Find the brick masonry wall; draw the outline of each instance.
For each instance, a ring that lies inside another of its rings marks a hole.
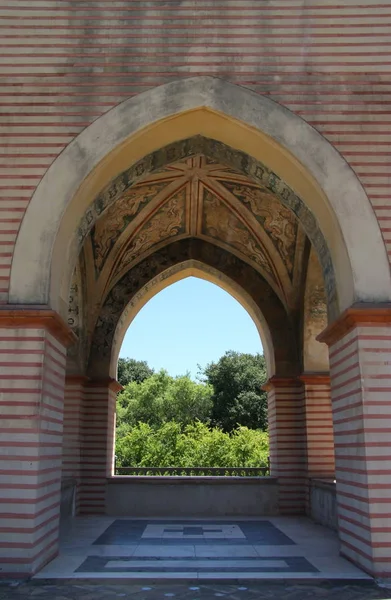
[[[330,382],[323,378],[318,381],[308,378],[305,382],[304,386],[305,392],[305,421],[307,445],[307,455],[308,477],[325,477],[334,476],[335,470],[334,443],[332,412],[330,392]]]
[[[335,463],[334,440],[330,384],[329,377],[321,376],[304,376],[300,379],[302,379],[304,386],[305,420],[307,473],[308,477],[306,489],[306,509],[308,514],[311,514],[311,479],[316,478],[334,479],[335,475]]]
[[[112,474],[114,440],[115,422],[116,393],[105,383],[92,381],[86,385],[84,391],[83,431],[81,454],[82,461],[79,512],[87,514],[104,514],[106,509],[106,477]]]
[[[370,198],[380,222],[388,249],[391,254],[390,166],[391,118],[391,5],[385,1],[331,0],[213,0],[151,0],[147,2],[96,0],[0,0],[0,302],[6,302],[13,247],[24,212],[37,185],[50,164],[73,138],[94,120],[125,99],[157,85],[191,75],[213,75],[247,87],[284,105],[313,125],[339,150],[359,176]]]
[[[271,475],[279,478],[279,507],[281,514],[303,514],[305,510],[307,479],[306,444],[304,393],[302,385],[298,382],[293,382],[280,380],[276,383],[269,383],[268,398],[268,413],[270,448]]]
[[[390,402],[391,376],[389,367],[391,354],[391,325],[385,326],[359,326],[330,348],[333,414],[335,437],[336,467],[339,521],[339,531],[343,553],[379,577],[391,577],[391,474],[390,459],[391,437],[391,406]]]
[[[81,377],[67,377],[65,382],[64,405],[63,436],[62,475],[63,479],[71,478],[75,480],[76,486],[75,508],[76,514],[79,512],[81,472],[81,457],[82,439],[84,428],[84,390],[85,378]]]
[[[66,355],[64,348],[52,335],[41,329],[0,329],[0,372],[1,384],[0,407],[0,568],[1,577],[10,572],[24,574],[33,572],[57,553],[62,447],[63,392]]]

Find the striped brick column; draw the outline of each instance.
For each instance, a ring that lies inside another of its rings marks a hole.
[[[304,385],[305,411],[305,423],[307,447],[307,473],[309,478],[334,478],[335,473],[334,437],[330,385],[330,378],[329,374],[309,374],[303,374],[300,378]]]
[[[302,375],[300,379],[304,385],[305,428],[306,440],[307,481],[306,492],[306,510],[310,515],[310,491],[311,479],[317,478],[330,479],[335,479],[335,458],[333,424],[330,387],[330,376],[326,374],[307,373]]]
[[[62,465],[62,479],[67,480],[71,479],[75,480],[76,486],[75,511],[77,515],[79,511],[80,495],[81,465],[82,439],[84,431],[84,391],[85,385],[88,380],[85,376],[67,376],[65,382],[64,412],[63,427],[63,442]]]
[[[269,427],[271,475],[279,478],[279,509],[281,514],[302,514],[305,510],[306,484],[306,441],[304,421],[304,409],[303,384],[296,379],[281,378],[273,377],[268,382],[265,387],[268,393],[268,417]]]
[[[113,474],[116,401],[116,395],[123,387],[115,380],[104,381],[91,381],[86,384],[84,390],[84,405],[83,430],[81,483],[80,496],[80,513],[87,514],[104,514],[106,510],[106,478]]]
[[[64,383],[66,356],[65,346],[70,338],[66,327],[55,314],[48,311],[34,311],[0,310],[0,402],[1,418],[0,441],[0,577],[26,576],[35,572],[57,554],[60,498]]]
[[[320,336],[321,341],[326,341],[330,347],[331,382],[336,456],[336,469],[339,528],[342,554],[358,564],[372,575],[379,577],[391,577],[391,360],[391,308],[367,309],[363,307],[350,309]]]

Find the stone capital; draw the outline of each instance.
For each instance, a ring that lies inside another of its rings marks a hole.
[[[109,389],[116,393],[120,392],[124,389],[122,385],[114,378],[107,378],[103,379],[93,379],[87,382],[86,384],[88,387],[105,388]]]
[[[306,385],[314,385],[312,386],[321,385],[330,385],[330,377],[329,373],[316,373],[308,372],[302,374],[298,379]]]
[[[332,323],[321,333],[317,337],[318,341],[331,346],[341,339],[357,326],[378,326],[391,324],[391,303],[380,304],[364,303],[357,303],[344,311],[337,320]]]
[[[286,377],[272,376],[262,387],[263,390],[268,392],[276,388],[284,388],[301,387],[302,383],[299,378],[291,377]]]
[[[11,329],[44,329],[54,336],[56,339],[66,347],[72,346],[77,341],[77,337],[58,313],[50,309],[46,306],[4,305],[0,310],[0,328]]]
[[[66,376],[65,380],[66,384],[77,385],[77,384],[81,385],[85,385],[89,382],[89,378],[85,375],[81,375],[69,374],[71,375],[66,375]]]

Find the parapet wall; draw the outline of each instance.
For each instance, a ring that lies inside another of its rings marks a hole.
[[[113,516],[152,517],[230,517],[269,516],[278,514],[278,482],[276,478],[267,477],[169,477],[127,476],[123,477],[110,477],[107,481],[107,497],[106,510],[107,514]]]

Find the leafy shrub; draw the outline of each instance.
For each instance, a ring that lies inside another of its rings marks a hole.
[[[188,375],[173,378],[166,371],[162,370],[139,383],[135,381],[129,383],[119,395],[117,399],[117,423],[119,430],[116,435],[120,436],[127,432],[133,426],[140,422],[147,423],[155,427],[159,427],[166,422],[175,421],[184,426],[197,420],[208,421],[212,410],[212,398],[213,390],[210,385],[194,382]]]
[[[267,433],[241,426],[228,433],[217,427],[213,428],[199,421],[182,428],[178,422],[172,421],[165,423],[159,427],[153,427],[149,424],[140,422],[129,430],[124,437],[117,439],[116,455],[118,467],[225,467],[229,468],[242,467],[257,467],[266,466],[269,449]]]

